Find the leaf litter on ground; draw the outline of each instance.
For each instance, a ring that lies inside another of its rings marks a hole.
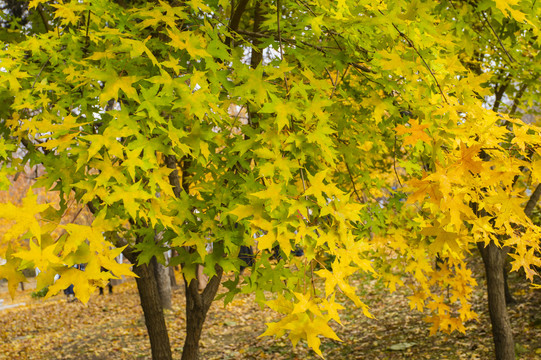
[[[113,294],[93,295],[87,305],[77,302],[70,302],[61,294],[45,301],[32,299],[27,289],[14,300],[25,305],[0,311],[0,359],[76,359],[80,360],[115,359],[150,359],[150,347],[135,282],[131,280],[115,287]],[[479,277],[479,284],[474,293],[475,299],[473,307],[479,315],[479,320],[466,324],[467,334],[456,333],[428,336],[430,326],[423,321],[424,314],[409,310],[407,289],[401,288],[391,294],[375,280],[362,276],[353,280],[377,319],[368,319],[350,303],[344,300],[345,309],[342,313],[343,327],[337,324],[331,325],[343,342],[323,339],[321,347],[325,358],[334,360],[357,359],[493,359],[492,338],[483,279]],[[270,309],[261,309],[255,302],[253,295],[239,295],[225,307],[221,301],[215,301],[208,314],[201,342],[201,359],[262,359],[285,360],[320,359],[302,342],[295,348],[284,338],[257,338],[267,328],[263,323],[278,320]],[[532,290],[517,274],[511,274],[510,281],[517,303],[508,307],[514,332],[518,359],[541,359],[541,292]],[[185,302],[182,286],[174,291],[172,309],[165,312],[174,359],[180,357],[185,334]],[[0,289],[0,296],[6,305],[12,303],[4,284]],[[481,274],[483,269],[479,263],[474,261],[472,266],[480,267],[474,272]]]

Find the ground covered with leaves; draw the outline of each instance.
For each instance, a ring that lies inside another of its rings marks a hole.
[[[13,301],[25,305],[0,311],[0,359],[150,359],[150,348],[134,280],[115,287],[114,293],[102,296],[94,295],[86,306],[78,302],[69,302],[62,294],[45,301],[32,299],[28,289]],[[392,294],[376,281],[368,278],[357,278],[356,282],[364,300],[369,304],[376,320],[366,318],[348,302],[344,302],[343,327],[335,324],[334,328],[343,341],[322,340],[322,349],[326,359],[493,359],[491,334],[483,278],[479,279],[474,308],[479,315],[479,321],[467,323],[467,334],[458,334],[429,336],[429,325],[423,322],[423,314],[409,310],[406,289],[399,290]],[[301,342],[294,350],[287,339],[257,338],[265,329],[264,322],[275,320],[276,316],[272,311],[259,309],[252,296],[240,295],[225,307],[221,301],[215,302],[209,313],[201,343],[202,359],[317,359],[318,357]],[[541,359],[541,291],[533,291],[517,276],[511,276],[512,289],[517,303],[509,307],[519,359]],[[172,349],[176,358],[180,357],[184,338],[185,322],[183,288],[175,289],[172,311],[166,313]],[[12,303],[3,283],[0,294],[5,306]]]

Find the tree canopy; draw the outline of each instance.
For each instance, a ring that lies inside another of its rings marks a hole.
[[[0,216],[12,224],[0,241],[6,245],[0,254],[7,262],[0,270],[14,290],[24,268],[39,267],[38,287],[49,286],[49,296],[74,282],[76,295],[83,301],[111,276],[133,275],[129,268],[111,260],[128,246],[139,254],[139,263],[163,259],[164,250],[177,250],[171,264],[180,264],[187,281],[196,277],[198,263],[210,277],[221,271],[237,275],[227,283],[226,302],[239,292],[255,292],[257,300],[284,315],[278,322],[269,324],[265,335],[288,335],[294,345],[303,338],[319,355],[319,335],[339,339],[327,323],[340,320],[337,293],[342,292],[369,317],[370,311],[347,278],[357,272],[372,272],[391,288],[404,284],[412,288],[411,307],[426,312],[433,331],[465,331],[464,322],[475,317],[469,305],[473,276],[465,263],[466,255],[480,243],[513,248],[513,270],[523,270],[531,281],[539,262],[539,228],[523,209],[541,180],[541,128],[519,118],[539,100],[540,41],[539,36],[541,9],[535,0],[429,1],[224,0],[206,1],[31,1],[23,12],[24,24],[5,11],[0,58],[0,154],[3,190],[9,187],[8,179],[26,166],[42,165],[46,171],[34,185],[58,192],[59,206],[38,203],[31,191],[21,205],[2,204]],[[92,224],[78,225],[61,221],[73,202],[88,207],[94,214]],[[258,250],[250,274],[238,275],[243,262],[237,256],[241,246],[255,246]],[[280,250],[280,261],[270,259],[276,245]],[[79,262],[88,264],[84,272],[71,267]],[[51,235],[57,227],[65,230],[59,238]],[[303,248],[304,258],[295,257],[294,249]],[[435,268],[435,257],[446,259]],[[449,288],[450,299],[441,291]],[[53,284],[54,274],[62,276]]]

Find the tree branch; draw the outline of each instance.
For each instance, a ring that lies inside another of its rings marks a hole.
[[[239,3],[235,9],[232,5],[232,13],[230,21],[228,26],[231,30],[236,31],[238,30],[240,23],[241,18],[246,8],[246,6],[249,0],[240,0]],[[230,47],[232,39],[231,37],[227,37],[225,44]]]
[[[211,278],[205,288],[201,296],[203,304],[208,308],[214,299],[221,281],[223,273],[223,268],[216,264],[215,267],[216,275]]]
[[[283,49],[281,31],[280,23],[281,11],[281,5],[280,0],[276,0],[277,14],[276,13],[277,19],[277,25],[278,37],[280,53],[280,58],[282,62],[283,60]],[[286,93],[287,98],[289,98],[289,90],[287,74],[284,71],[284,82]]]
[[[496,89],[495,94],[495,101],[492,110],[496,112],[497,112],[501,103],[502,98],[506,90],[510,83],[511,78],[511,74],[508,74],[507,78],[504,81],[500,86],[500,87]]]
[[[180,198],[182,189],[179,173],[177,167],[176,157],[173,155],[168,155],[165,159],[166,166],[170,169],[172,169],[171,173],[168,175],[169,181],[173,188],[174,195],[178,198]]]
[[[513,101],[513,104],[511,109],[509,115],[514,115],[518,107],[519,102],[528,86],[529,85],[525,82],[524,82],[519,89]]]
[[[303,41],[292,39],[286,38],[282,38],[282,43],[287,43],[298,46],[301,44],[307,46],[324,53],[329,49],[333,49],[338,50],[338,48],[330,47],[324,47],[316,45]],[[235,31],[236,33],[254,38],[268,38],[272,35],[263,33],[243,30],[239,29]],[[273,38],[277,41],[281,40],[278,35],[274,35]]]
[[[37,9],[40,16],[45,27],[47,33],[48,32],[50,31],[50,27],[46,18],[41,4],[38,4]]]
[[[485,11],[481,11],[481,15],[483,16],[485,22],[489,27],[492,32],[497,39],[500,45],[504,51],[506,55],[507,55],[511,62],[515,62],[517,61],[513,58],[511,56],[506,49],[497,33],[496,33],[494,29],[488,20],[484,12]]]
[[[541,183],[538,185],[535,190],[530,197],[524,209],[524,213],[530,218],[532,217],[533,210],[534,210],[541,196]]]
[[[417,49],[414,44],[404,33],[399,30],[397,26],[393,23],[392,24],[393,28],[394,27],[401,37],[405,39],[406,41],[414,50],[419,56],[421,59],[423,63],[428,70],[435,82],[438,88],[440,93],[444,99],[445,103],[449,104],[449,103],[435,75],[430,67],[424,58],[421,54]],[[379,12],[383,15],[381,11]]]

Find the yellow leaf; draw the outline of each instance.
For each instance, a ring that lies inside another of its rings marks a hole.
[[[424,131],[424,129],[428,128],[428,125],[421,125],[418,121],[414,119],[410,119],[409,123],[409,127],[402,125],[398,125],[395,129],[397,135],[410,134],[404,138],[404,145],[414,145],[420,140],[426,143],[431,142],[431,138]]]
[[[268,306],[268,307],[277,312],[283,314],[290,314],[293,309],[293,304],[292,302],[287,300],[283,295],[279,294],[275,300],[270,300],[264,303]]]
[[[86,304],[88,302],[91,292],[97,288],[89,283],[88,278],[83,271],[75,268],[69,268],[61,274],[60,278],[52,285],[49,288],[49,290],[45,298],[48,298],[56,294],[60,291],[67,288],[72,284],[74,285],[74,292],[76,297],[82,302]]]
[[[272,249],[273,245],[276,240],[276,235],[274,231],[272,230],[266,234],[258,238],[257,237],[258,245],[258,249],[261,250]]]
[[[255,207],[252,205],[238,205],[232,210],[227,213],[230,214],[237,216],[237,220],[241,220],[250,216],[253,216],[255,211]]]
[[[16,289],[19,283],[26,281],[26,279],[22,272],[18,270],[21,261],[13,257],[11,247],[9,247],[6,253],[6,263],[0,266],[0,279],[6,278],[8,282],[8,289],[12,300],[15,296]]]
[[[206,44],[205,40],[201,37],[197,36],[192,32],[188,31],[181,32],[177,30],[174,32],[168,29],[168,34],[172,41],[167,44],[175,48],[187,51],[189,55],[194,58],[203,57],[208,57],[211,55],[203,48]]]
[[[125,93],[127,97],[135,100],[138,102],[140,102],[136,89],[131,85],[138,80],[136,76],[127,76],[121,77],[115,76],[107,81],[106,82],[104,88],[100,95],[100,103],[104,104],[110,100],[118,98],[118,91],[121,90]]]

